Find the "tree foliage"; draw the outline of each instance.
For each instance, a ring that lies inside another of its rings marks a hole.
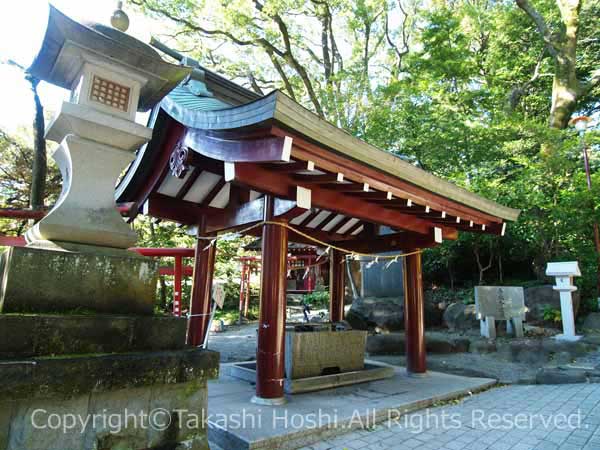
[[[600,183],[598,150],[600,135],[593,129],[584,136],[591,158],[594,192],[587,191],[579,136],[566,126],[572,113],[600,116],[600,40],[597,35],[600,0],[433,0],[429,2],[405,0],[129,0],[144,12],[166,23],[163,40],[211,68],[261,94],[278,89],[337,126],[416,165],[500,203],[524,210],[518,222],[510,225],[504,238],[463,233],[459,239],[428,251],[425,259],[426,277],[430,282],[463,285],[473,283],[516,282],[543,277],[545,265],[549,260],[578,259],[583,270],[582,285],[584,295],[592,295],[595,286],[596,260],[592,237],[592,224],[598,217]],[[26,207],[31,150],[11,137],[0,133],[0,148],[3,152],[0,193],[6,205]],[[194,241],[174,225],[141,220],[136,222],[144,246],[190,246]],[[234,278],[238,242],[219,243],[217,276]]]
[[[458,240],[429,251],[425,263],[429,280],[446,283],[506,282],[542,277],[546,261],[557,259],[578,259],[584,269],[583,285],[586,296],[593,292],[596,267],[591,224],[598,219],[598,132],[587,132],[586,143],[591,150],[594,193],[587,192],[581,154],[581,141],[566,125],[572,113],[599,114],[600,44],[598,37],[599,0],[521,0],[511,1],[473,0],[437,0],[426,3],[409,0],[244,0],[221,2],[197,0],[130,0],[148,14],[168,21],[173,33],[162,37],[212,68],[262,94],[275,87],[342,128],[425,169],[498,202],[524,210],[518,222],[510,225],[504,239],[465,234]]]
[[[30,205],[30,197],[33,181],[32,173],[33,161],[36,155],[27,132],[23,131],[21,136],[8,133],[0,128],[0,207],[7,208],[27,209]],[[45,189],[43,193],[46,204],[53,204],[60,192],[61,178],[56,166],[50,165]],[[27,228],[27,221],[0,220],[0,234],[19,235]]]

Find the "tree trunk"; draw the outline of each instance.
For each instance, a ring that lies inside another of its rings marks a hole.
[[[455,279],[454,274],[453,267],[450,261],[448,261],[446,265],[449,277],[450,287],[451,290],[454,290],[455,286]]]
[[[40,209],[44,207],[44,203],[46,187],[47,164],[46,149],[44,115],[43,107],[37,91],[39,80],[29,75],[28,74],[27,79],[31,84],[31,88],[34,96],[35,110],[35,116],[33,125],[34,149],[34,154],[32,166],[32,178],[30,196],[30,207],[33,209]]]
[[[581,6],[581,0],[556,0],[561,19],[561,30],[552,31],[543,17],[528,0],[516,0],[517,5],[527,14],[535,25],[541,38],[544,42],[546,51],[551,55],[555,66],[554,71],[551,108],[549,124],[551,128],[563,129],[567,127],[571,115],[577,107],[577,101],[582,92],[581,86],[576,73],[577,63],[576,59],[577,39],[579,28],[579,17]]]
[[[498,256],[498,271],[499,283],[502,284],[503,284],[503,270],[502,257],[500,253]]]
[[[494,254],[491,243],[489,245],[489,252],[490,252],[488,264],[485,266],[482,264],[479,251],[480,249],[478,245],[475,245],[473,249],[474,254],[478,268],[479,272],[479,280],[478,285],[482,285],[484,280],[484,273],[492,267]]]
[[[557,1],[565,28],[564,36],[564,40],[555,58],[555,71],[553,80],[552,101],[550,116],[550,125],[552,128],[563,129],[567,128],[571,116],[576,109],[580,86],[576,71],[576,60],[577,36],[579,25],[579,18],[580,2],[574,2],[567,0],[559,0]]]

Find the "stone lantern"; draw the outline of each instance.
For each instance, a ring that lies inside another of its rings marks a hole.
[[[49,214],[26,233],[27,247],[10,249],[3,256],[3,269],[6,282],[0,294],[0,312],[67,310],[80,307],[102,312],[119,312],[152,313],[156,272],[155,262],[125,250],[136,243],[136,234],[117,211],[114,197],[115,185],[121,173],[134,158],[134,152],[152,138],[152,129],[135,122],[136,112],[150,109],[191,72],[191,68],[166,63],[154,49],[119,30],[97,23],[80,24],[50,6],[49,22],[42,48],[28,71],[37,78],[70,90],[70,100],[64,102],[47,130],[46,138],[60,144],[53,156],[59,167],[63,178],[63,187],[60,197]],[[115,21],[122,28],[127,28],[122,16]]]
[[[118,30],[98,24],[80,25],[52,7],[42,49],[30,69],[34,76],[72,91],[48,129],[47,138],[60,144],[53,156],[63,175],[63,191],[51,212],[27,233],[28,246],[8,249],[0,258],[0,380],[0,450],[41,449],[135,449],[182,448],[209,450],[205,421],[191,427],[174,419],[181,410],[193,417],[207,417],[207,380],[218,376],[218,353],[186,346],[187,318],[154,314],[158,262],[128,250],[137,237],[115,209],[115,181],[132,160],[135,151],[152,137],[152,130],[135,122],[136,111],[147,111],[187,75],[191,69],[165,63],[154,50]],[[75,417],[109,418],[66,428],[38,425],[36,414],[43,411],[47,418],[67,413]],[[114,22],[124,30],[127,22],[125,13],[118,8]],[[152,412],[160,411],[168,426],[155,426]]]
[[[580,339],[582,336],[576,336],[572,297],[572,292],[576,291],[577,287],[573,283],[573,276],[581,276],[580,270],[576,261],[570,262],[562,262],[548,263],[546,273],[546,275],[555,277],[556,285],[552,288],[560,293],[561,313],[563,329],[563,333],[555,337],[560,340],[575,341]]]

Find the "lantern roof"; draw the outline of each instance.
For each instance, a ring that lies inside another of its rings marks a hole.
[[[33,76],[50,83],[70,90],[74,88],[84,63],[96,59],[107,61],[117,69],[120,66],[137,74],[148,81],[141,88],[138,110],[146,111],[156,104],[191,72],[192,68],[164,61],[156,50],[139,40],[121,31],[99,23],[80,23],[70,18],[50,4],[48,23],[41,49],[28,70]]]

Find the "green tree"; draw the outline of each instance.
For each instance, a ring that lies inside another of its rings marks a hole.
[[[237,0],[229,2],[207,2],[200,0],[130,0],[148,14],[169,21],[172,45],[192,49],[192,55],[208,66],[262,94],[275,87],[345,130],[440,176],[501,203],[524,210],[518,223],[509,225],[506,237],[499,239],[464,233],[458,240],[428,252],[425,262],[429,280],[459,285],[496,281],[512,282],[534,277],[542,279],[546,261],[557,258],[578,258],[585,272],[581,282],[585,296],[593,289],[595,265],[591,225],[598,209],[598,194],[586,191],[578,139],[565,125],[576,110],[591,115],[599,112],[598,92],[600,55],[597,20],[600,10],[600,1],[520,0],[513,2],[492,2],[485,0],[438,0],[426,3],[407,0]],[[598,185],[598,160],[593,151],[591,159],[594,183]],[[598,148],[598,134],[594,131],[587,135],[590,147]],[[544,154],[539,148],[553,149]]]

